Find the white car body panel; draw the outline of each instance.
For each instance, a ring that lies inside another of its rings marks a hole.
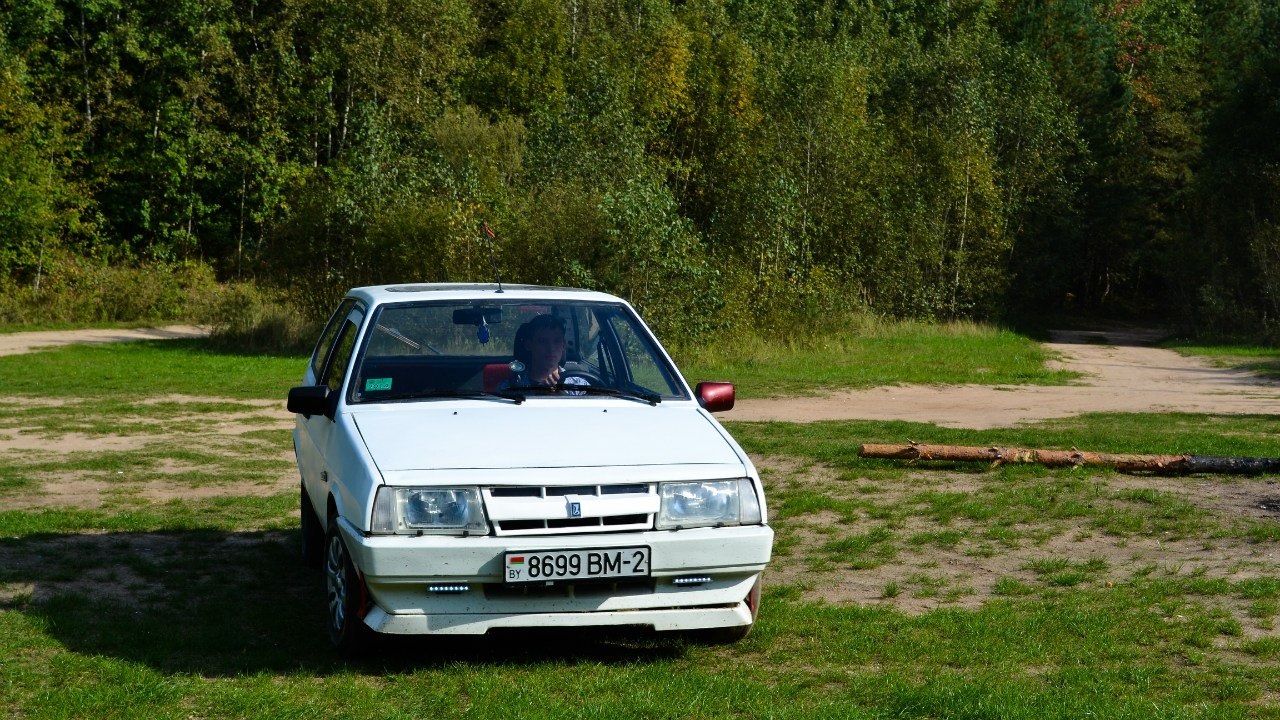
[[[410,470],[500,469],[585,467],[614,468],[659,465],[738,465],[731,477],[744,476],[743,459],[722,438],[711,417],[691,402],[651,405],[607,398],[575,399],[570,405],[561,400],[531,398],[518,408],[492,402],[387,404],[354,413],[355,421],[377,466],[384,474]]]

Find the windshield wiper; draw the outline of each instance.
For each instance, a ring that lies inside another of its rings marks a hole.
[[[545,395],[553,394],[562,392],[569,395],[600,395],[640,401],[653,405],[660,403],[662,399],[659,395],[641,390],[623,390],[612,387],[570,384],[559,384],[554,386],[540,385],[526,385],[510,387],[509,390]]]
[[[568,386],[574,390],[580,390],[587,394],[598,395],[603,395],[642,401],[655,406],[662,401],[661,395],[641,390],[623,390],[611,387],[587,386]]]
[[[473,398],[496,397],[514,401],[518,405],[526,400],[525,393],[507,389],[491,391],[473,390],[462,390],[430,389],[387,394],[364,398],[365,402],[372,401],[402,400],[443,398]]]

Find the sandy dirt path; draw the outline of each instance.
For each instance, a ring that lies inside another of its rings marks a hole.
[[[45,348],[63,346],[73,344],[97,344],[126,341],[176,339],[202,337],[208,335],[208,329],[189,325],[174,325],[158,328],[118,329],[82,329],[66,331],[43,331],[0,334],[0,355],[8,355],[25,353]]]
[[[938,424],[945,427],[983,429],[1096,412],[1178,412],[1228,414],[1280,414],[1280,385],[1245,371],[1214,367],[1202,358],[1181,356],[1175,351],[1129,344],[1095,344],[1095,338],[1061,332],[1046,347],[1061,357],[1051,365],[1085,374],[1082,380],[1070,386],[940,386],[904,385],[838,392],[818,397],[741,400],[732,411],[717,414],[723,420],[809,422],[827,420],[898,420]]]

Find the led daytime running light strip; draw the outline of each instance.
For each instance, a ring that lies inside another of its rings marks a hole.
[[[465,584],[446,584],[442,585],[428,585],[428,591],[434,593],[462,593],[471,591],[469,585]]]
[[[672,580],[672,583],[679,586],[696,585],[703,584],[711,582],[712,578],[709,576],[685,576],[681,577],[677,577]]]

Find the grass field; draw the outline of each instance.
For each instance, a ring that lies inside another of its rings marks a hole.
[[[1076,378],[1073,373],[1046,369],[1045,362],[1050,356],[1041,345],[1011,332],[969,323],[934,325],[911,323],[871,323],[866,326],[820,336],[810,333],[800,339],[738,341],[727,346],[712,345],[676,358],[690,383],[705,379],[727,379],[737,383],[740,397],[751,398],[779,395],[802,395],[837,389],[861,388],[902,383],[963,384],[1063,384]]]
[[[1167,343],[1169,348],[1185,354],[1206,356],[1216,364],[1225,367],[1232,367],[1249,370],[1264,377],[1280,380],[1280,352],[1276,348],[1255,346],[1206,346],[1185,342]]]
[[[777,538],[760,623],[748,639],[734,646],[702,646],[664,638],[526,632],[470,641],[398,640],[362,661],[341,661],[325,641],[322,579],[298,563],[297,504],[284,394],[302,372],[302,358],[239,356],[184,341],[78,348],[0,358],[0,381],[16,392],[0,406],[0,716],[19,718],[1052,718],[1280,718],[1280,512],[1277,478],[1127,476],[1104,471],[956,465],[917,466],[858,458],[859,443],[907,441],[1069,447],[1121,452],[1275,455],[1280,416],[1097,415],[1005,430],[967,431],[904,423],[732,424],[731,429],[763,469]],[[758,395],[829,382],[821,372],[797,381],[789,358],[761,353],[744,381]],[[864,357],[881,359],[876,382],[939,378],[931,353],[901,353],[878,345]],[[977,342],[948,373],[991,376],[1012,348],[1031,346],[1015,337]],[[696,361],[696,370],[733,372],[729,362]],[[866,383],[860,370],[833,384]],[[837,355],[855,353],[857,340],[845,340]],[[1052,382],[1052,373],[1019,371]]]

